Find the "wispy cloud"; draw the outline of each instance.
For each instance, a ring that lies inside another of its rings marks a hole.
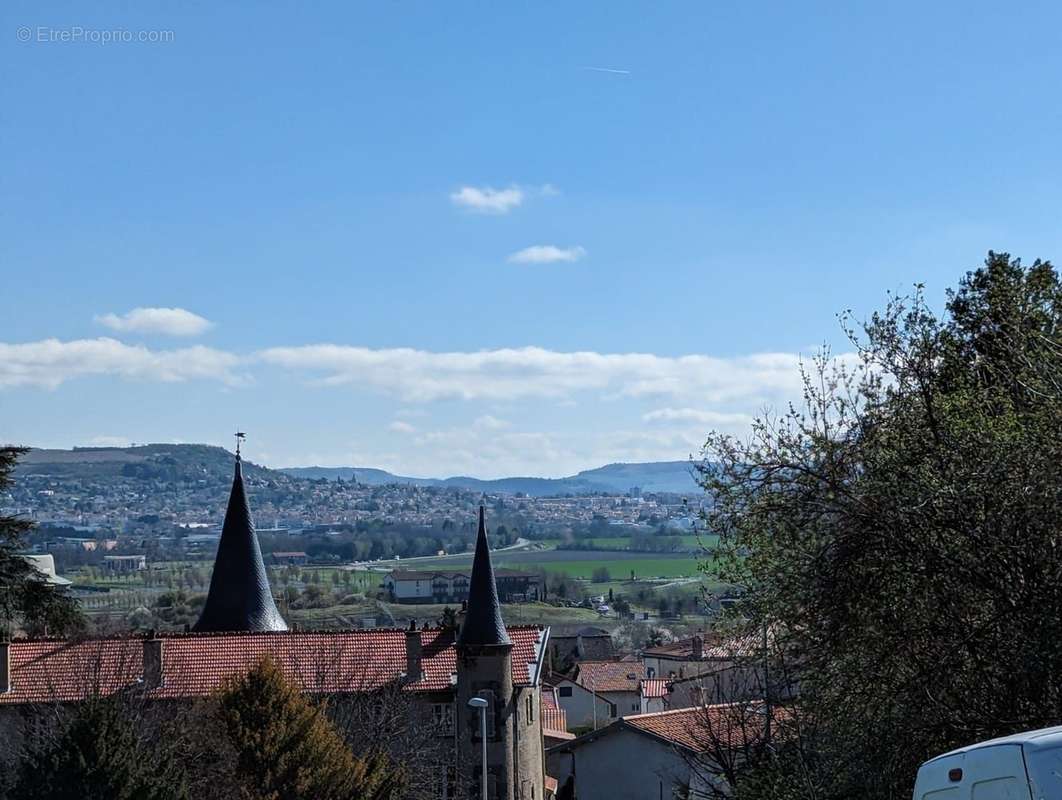
[[[232,386],[247,379],[235,371],[241,360],[237,355],[201,346],[168,350],[152,350],[142,346],[132,346],[110,338],[102,338],[65,341],[51,339],[19,344],[0,343],[0,388],[23,387],[39,387],[53,389],[72,379],[90,376],[117,376],[125,378],[166,382],[178,382],[197,379],[215,380]]]
[[[629,70],[612,68],[589,66],[585,66],[585,70],[621,75],[630,75],[631,71]]]
[[[523,249],[509,256],[508,261],[512,263],[527,264],[545,264],[561,262],[575,262],[586,255],[586,250],[581,246],[575,246],[564,248],[553,245],[535,245]]]
[[[393,432],[404,434],[411,434],[416,432],[416,428],[412,425],[402,420],[396,420],[389,424],[388,429]]]
[[[642,416],[643,421],[648,422],[683,423],[695,423],[713,426],[748,425],[752,423],[752,416],[748,414],[722,412],[689,408],[672,408],[668,407],[655,410],[647,413]]]
[[[510,427],[511,423],[488,414],[480,416],[474,420],[473,427],[478,430],[501,430]]]
[[[155,334],[186,337],[200,335],[212,327],[212,322],[194,313],[182,308],[148,307],[139,307],[121,315],[110,313],[94,317],[96,322],[116,331],[123,332]]]
[[[496,189],[489,187],[462,186],[450,195],[451,201],[458,206],[478,213],[493,214],[505,214],[524,203],[525,193],[521,188],[513,186],[503,189]]]
[[[323,386],[362,385],[396,395],[406,402],[425,402],[449,397],[466,399],[503,400],[533,397],[567,398],[580,392],[595,391],[604,394],[635,397],[670,396],[690,402],[721,403],[740,400],[744,405],[801,396],[800,355],[793,353],[768,353],[732,358],[721,358],[704,355],[664,356],[643,353],[609,354],[594,352],[559,352],[536,347],[512,348],[467,352],[434,352],[407,348],[377,349],[331,344],[268,348],[257,355],[263,362],[316,376],[313,382]]]

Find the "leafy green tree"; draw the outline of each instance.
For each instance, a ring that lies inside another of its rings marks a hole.
[[[235,767],[237,778],[249,796],[260,800],[386,800],[396,795],[400,783],[398,774],[384,757],[378,755],[365,760],[355,757],[328,719],[322,707],[310,701],[299,688],[288,681],[275,663],[267,657],[243,677],[230,681],[218,698],[220,716],[236,754]]]
[[[1062,714],[1062,441],[1062,286],[1051,264],[1038,261],[1028,268],[1005,254],[990,253],[983,267],[967,275],[949,296],[943,316],[932,311],[919,290],[910,298],[896,298],[858,329],[844,317],[856,355],[839,363],[823,354],[806,373],[803,404],[757,421],[748,441],[712,435],[700,477],[710,497],[708,528],[721,536],[715,575],[744,590],[743,613],[774,631],[774,648],[796,671],[784,677],[801,689],[793,711],[818,723],[815,735],[800,742],[798,771],[809,780],[789,783],[785,793],[770,788],[786,783],[752,776],[758,798],[895,798],[909,795],[918,763],[949,748],[1008,733],[1057,723]],[[779,696],[793,686],[767,686]]]
[[[183,774],[164,748],[154,747],[143,741],[138,731],[136,716],[117,699],[95,698],[74,706],[72,715],[60,729],[57,736],[40,738],[22,760],[17,781],[9,795],[12,800],[36,800],[41,797],[56,800],[186,800],[189,796]]]
[[[76,601],[64,589],[45,582],[35,568],[17,553],[25,547],[25,535],[34,525],[27,520],[9,516],[0,516],[0,636],[11,635],[21,630],[31,634],[46,634],[61,635],[80,628],[84,623]],[[0,448],[0,493],[12,483],[12,473],[17,459],[26,452],[26,448],[6,446]]]

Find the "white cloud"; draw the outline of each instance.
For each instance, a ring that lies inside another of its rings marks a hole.
[[[490,478],[518,475],[561,475],[569,465],[579,462],[579,456],[569,445],[570,436],[549,432],[490,431],[474,426],[470,428],[454,428],[427,432],[415,437],[416,450],[402,458],[401,467],[415,474],[436,476],[461,474]]]
[[[522,204],[525,197],[524,191],[520,188],[515,186],[500,190],[489,187],[462,186],[450,195],[451,201],[456,205],[478,213],[495,214],[505,214]]]
[[[642,418],[644,422],[691,422],[714,426],[733,425],[748,426],[752,421],[752,416],[744,413],[732,413],[712,411],[704,411],[692,408],[662,408],[644,414]]]
[[[510,255],[507,260],[511,263],[528,264],[545,264],[561,262],[575,262],[587,254],[585,248],[578,246],[563,248],[552,245],[535,245],[523,249]]]
[[[0,388],[28,386],[54,389],[66,381],[79,377],[109,375],[135,379],[175,382],[197,379],[215,380],[230,385],[241,383],[246,378],[233,372],[242,359],[233,354],[201,346],[169,350],[151,350],[143,346],[131,346],[110,338],[102,337],[95,339],[63,341],[51,339],[19,344],[0,343]]]
[[[799,354],[769,353],[723,359],[705,355],[663,356],[642,353],[608,354],[593,352],[561,352],[532,347],[463,352],[433,352],[406,348],[377,349],[329,344],[268,348],[257,355],[264,362],[289,369],[315,373],[317,384],[364,386],[397,396],[407,402],[424,402],[445,398],[480,399],[494,401],[533,397],[568,398],[574,394],[589,391],[607,392],[620,396],[667,396],[711,404],[738,402],[743,406],[800,398]]]
[[[387,429],[393,432],[405,434],[413,434],[417,429],[412,425],[406,422],[399,420],[391,422]]]
[[[110,313],[95,317],[95,321],[115,331],[166,335],[173,336],[194,336],[202,334],[213,325],[210,321],[194,313],[182,308],[151,308],[139,307],[121,315]]]
[[[499,430],[507,428],[512,424],[507,421],[497,418],[491,415],[482,415],[474,420],[473,427],[482,430]]]

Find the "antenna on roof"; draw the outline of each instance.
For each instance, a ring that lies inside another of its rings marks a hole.
[[[241,443],[246,437],[246,433],[238,431],[234,434],[236,441],[236,457],[240,459],[241,453]]]

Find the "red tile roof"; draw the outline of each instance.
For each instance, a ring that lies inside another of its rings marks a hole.
[[[622,718],[616,723],[630,726],[696,752],[702,752],[712,747],[725,746],[734,748],[760,741],[763,735],[765,717],[763,704],[757,702],[714,705],[628,716]],[[776,710],[774,716],[776,720],[780,718],[780,710]]]
[[[646,676],[645,664],[611,661],[584,661],[578,663],[576,682],[583,687],[596,692],[638,692],[640,683]]]
[[[405,630],[401,629],[371,629],[346,631],[305,631],[260,633],[162,634],[164,685],[149,692],[150,697],[175,698],[205,695],[220,687],[226,678],[244,673],[267,653],[308,692],[344,692],[370,690],[399,679],[406,670]],[[143,677],[144,639],[137,636],[72,642],[63,640],[16,640],[10,643],[11,691],[0,695],[0,705],[76,700],[95,694],[107,694],[138,684]],[[440,629],[419,630],[422,643],[422,679],[405,687],[413,691],[445,690],[451,686],[457,663],[453,632]],[[507,628],[513,643],[512,660],[513,682],[518,685],[530,685],[538,673],[546,631],[534,625]]]
[[[718,636],[694,637],[643,650],[643,657],[661,658],[688,661],[701,660],[729,660],[740,657],[749,657],[762,651],[762,634],[755,632],[725,639]],[[701,658],[695,656],[696,646],[695,639],[701,639]]]

